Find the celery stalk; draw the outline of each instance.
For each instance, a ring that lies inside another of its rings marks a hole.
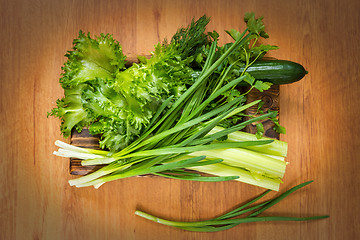
[[[221,163],[216,163],[218,164],[213,164],[209,165],[192,167],[190,169],[205,173],[214,175],[219,176],[239,176],[239,178],[234,180],[243,182],[249,184],[269,189],[276,191],[279,191],[279,188],[281,181],[280,179],[276,179],[263,176],[262,175],[260,179],[255,176],[250,172],[244,169],[236,167],[234,167]]]
[[[194,152],[189,154],[191,156],[200,156],[204,155],[209,159],[223,159],[223,163],[229,165],[250,170],[256,172],[276,177],[282,178],[284,175],[286,166],[286,162],[266,156],[264,154],[249,150],[241,148],[228,148],[226,149],[214,149],[203,151]]]
[[[271,155],[278,156],[286,157],[287,155],[288,145],[285,141],[275,140],[270,138],[262,137],[261,140],[267,140],[269,139],[274,140],[272,143],[264,145],[246,147],[246,149],[249,149],[255,151],[260,152]],[[240,131],[237,131],[232,133],[228,134],[228,138],[226,141],[232,142],[247,141],[251,141],[258,140],[254,134],[244,132]],[[208,134],[212,134],[220,131],[224,129],[224,128],[217,126],[216,125]]]

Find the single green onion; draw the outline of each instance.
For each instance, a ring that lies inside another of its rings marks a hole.
[[[265,221],[304,221],[324,219],[330,217],[325,215],[321,216],[301,217],[270,216],[257,216],[261,213],[272,206],[276,204],[295,191],[307,185],[313,181],[309,181],[298,185],[288,190],[279,196],[265,202],[255,205],[251,205],[253,204],[265,196],[270,191],[267,191],[258,197],[255,198],[249,202],[219,217],[214,218],[210,220],[200,221],[184,222],[167,220],[162,218],[157,217],[139,210],[135,210],[135,214],[149,220],[165,225],[182,229],[187,231],[202,232],[212,232],[221,231],[232,228],[242,223],[247,223]],[[252,212],[252,213],[246,216],[239,217],[239,216]]]

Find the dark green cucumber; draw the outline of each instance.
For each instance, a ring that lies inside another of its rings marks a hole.
[[[303,66],[297,63],[285,60],[261,60],[252,64],[246,71],[252,75],[255,79],[270,82],[276,85],[287,84],[295,82],[301,80],[307,73]],[[243,67],[240,71],[244,71]]]

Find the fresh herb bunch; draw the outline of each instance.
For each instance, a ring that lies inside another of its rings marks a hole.
[[[84,127],[88,127],[92,135],[101,134],[100,146],[117,152],[139,136],[164,100],[171,96],[178,98],[194,81],[194,69],[190,67],[194,61],[194,55],[200,52],[201,47],[209,43],[208,37],[204,32],[209,20],[205,15],[197,21],[193,21],[188,28],[182,28],[174,35],[170,43],[165,42],[157,45],[150,59],[141,58],[142,62],[138,64],[133,64],[129,69],[124,69],[125,63],[125,57],[122,52],[121,46],[109,34],[98,37],[92,38],[81,31],[78,38],[74,40],[74,49],[66,54],[68,60],[63,67],[64,73],[60,81],[65,93],[65,97],[57,102],[57,106],[49,115],[57,116],[62,119],[61,130],[65,137],[69,136],[73,128],[79,131]]]
[[[255,18],[255,13],[247,13],[244,18],[247,28],[242,32],[233,29],[227,32],[235,41],[219,47],[218,42],[219,35],[216,31],[204,33],[210,18],[204,16],[177,31],[170,41],[157,44],[150,58],[139,57],[140,63],[125,68],[126,58],[119,43],[109,34],[93,38],[80,31],[78,38],[74,40],[74,48],[66,54],[68,59],[63,68],[64,72],[60,82],[64,90],[64,97],[57,101],[57,107],[47,114],[61,118],[61,131],[66,138],[74,130],[80,131],[87,126],[92,134],[101,134],[100,147],[105,150],[97,150],[78,147],[59,141],[54,142],[60,149],[53,153],[58,156],[82,159],[81,165],[103,165],[96,172],[68,181],[71,186],[82,187],[93,186],[97,188],[109,181],[140,175],[151,174],[169,178],[196,181],[222,181],[235,180],[277,191],[284,175],[286,166],[287,142],[263,137],[264,130],[261,121],[269,119],[275,123],[275,130],[283,134],[284,130],[276,119],[277,111],[261,112],[262,101],[258,100],[246,104],[246,95],[255,88],[261,92],[270,88],[271,84],[264,73],[252,76],[249,69],[261,60],[268,51],[277,49],[277,46],[258,44],[260,38],[268,38],[262,18]],[[159,218],[138,210],[136,214],[153,221],[189,231],[206,232],[220,231],[231,228],[241,223],[263,221],[301,221],[325,218],[328,216],[320,216],[300,218],[286,217],[262,217],[258,215],[298,189],[310,183],[306,182],[291,189],[279,196],[259,204],[252,205],[270,191],[270,190],[241,207],[208,221],[188,222],[171,221]],[[269,74],[279,83],[287,83],[299,80],[307,73],[303,67],[292,63],[286,63],[287,70]],[[256,124],[257,134],[251,134],[240,131],[250,124]],[[259,115],[247,116],[243,111],[257,105]],[[250,117],[247,121],[242,120],[244,116]],[[235,218],[247,213],[244,218]]]
[[[80,178],[70,180],[70,184],[80,187],[89,186],[99,187],[106,182],[127,177],[146,174],[153,174],[171,178],[202,181],[220,181],[236,179],[251,184],[277,190],[285,171],[286,143],[272,139],[258,139],[240,132],[246,125],[266,119],[275,119],[277,112],[268,112],[241,122],[233,121],[248,108],[261,102],[257,101],[246,104],[244,100],[248,92],[255,88],[261,91],[268,89],[271,84],[256,79],[246,72],[246,68],[263,55],[269,48],[254,51],[254,42],[262,36],[266,36],[262,21],[253,15],[244,19],[248,26],[242,33],[232,30],[235,41],[223,47],[218,45],[216,32],[204,34],[208,20],[205,16],[178,31],[169,43],[158,44],[150,59],[145,59],[127,69],[116,71],[112,78],[105,80],[100,76],[83,82],[84,86],[79,100],[91,120],[89,126],[90,132],[102,134],[101,147],[109,150],[96,150],[79,148],[57,141],[56,143],[60,148],[55,154],[66,157],[75,157],[83,159],[82,165],[106,165],[97,171]],[[183,169],[192,169],[216,176],[207,177],[194,173],[189,173]],[[244,83],[250,88],[246,91],[242,92],[236,87]],[[219,127],[230,118],[233,123],[226,128]]]

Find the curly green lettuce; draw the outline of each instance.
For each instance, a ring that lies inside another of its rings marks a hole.
[[[113,151],[117,151],[125,147],[132,141],[137,138],[148,124],[162,102],[170,96],[174,96],[174,100],[182,94],[195,79],[193,65],[197,63],[193,55],[200,54],[204,45],[208,43],[208,37],[204,32],[209,19],[204,16],[195,22],[194,19],[188,27],[179,29],[169,43],[165,42],[157,45],[150,59],[142,58],[140,63],[125,69],[126,58],[123,54],[120,44],[109,34],[102,34],[98,37],[91,38],[90,34],[85,35],[81,30],[78,38],[74,40],[74,48],[65,55],[68,59],[62,68],[63,72],[60,82],[64,90],[64,97],[57,101],[57,106],[48,114],[58,117],[62,120],[61,131],[65,137],[68,137],[73,129],[80,131],[85,127],[89,128],[91,134],[101,134],[100,147]]]

